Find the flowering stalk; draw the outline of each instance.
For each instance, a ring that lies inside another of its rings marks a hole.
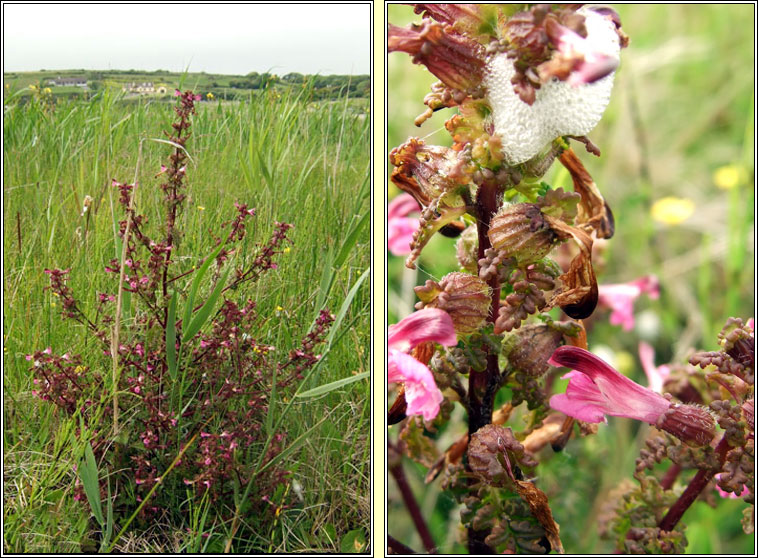
[[[406,266],[412,268],[434,233],[460,237],[457,251],[462,270],[416,288],[420,313],[433,308],[449,314],[457,339],[457,346],[434,339],[446,349],[415,346],[409,357],[390,347],[390,382],[396,380],[401,361],[419,371],[412,377],[434,398],[423,417],[428,422],[440,420],[445,399],[427,384],[430,377],[467,410],[468,439],[478,440],[477,434],[492,424],[494,401],[499,388],[508,383],[514,394],[513,407],[525,400],[538,413],[547,406],[538,381],[547,370],[545,362],[564,336],[578,335],[579,326],[552,324],[531,331],[539,352],[530,356],[516,350],[518,331],[529,316],[558,306],[573,318],[590,316],[598,300],[598,291],[591,260],[593,238],[609,238],[613,231],[613,217],[594,182],[568,146],[567,138],[578,138],[597,155],[598,149],[584,136],[595,126],[607,104],[621,47],[626,41],[614,12],[603,9],[537,5],[521,13],[511,5],[417,4],[414,11],[423,15],[423,23],[403,28],[389,25],[388,50],[407,54],[441,80],[424,100],[428,110],[415,121],[418,126],[434,111],[447,107],[459,110],[445,125],[454,140],[451,148],[432,146],[415,137],[391,151],[392,182],[421,206],[419,224],[411,239]],[[535,552],[562,547],[551,515],[539,490],[516,484],[522,507],[494,518],[499,501],[493,492],[480,491],[481,482],[473,473],[465,444],[456,446],[468,492],[464,517],[470,552],[477,554],[528,549]],[[574,178],[574,192],[557,191],[539,181],[558,157]],[[565,241],[576,243],[580,251],[563,271],[548,257],[554,248]],[[538,517],[540,527],[528,535],[514,537],[509,522],[518,517]],[[405,382],[406,409],[395,403],[391,408],[393,422],[410,413],[409,381]],[[401,424],[402,435],[412,440],[412,421]],[[439,463],[420,446],[412,446],[428,462]],[[539,529],[549,534],[546,543],[537,543]],[[446,482],[455,485],[458,478],[451,473]]]

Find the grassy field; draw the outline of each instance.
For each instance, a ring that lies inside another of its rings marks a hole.
[[[590,349],[604,350],[628,376],[645,382],[637,356],[637,343],[644,339],[656,347],[656,363],[684,363],[693,349],[716,350],[718,333],[730,315],[748,319],[755,313],[754,200],[754,5],[616,6],[631,44],[622,54],[610,104],[598,127],[589,136],[603,151],[599,159],[575,147],[615,214],[617,234],[608,242],[598,274],[599,284],[625,282],[652,273],[662,281],[659,300],[637,300],[637,327],[629,333],[609,324],[607,311],[596,311],[589,340]],[[538,471],[542,488],[548,495],[568,553],[612,553],[613,541],[599,538],[597,525],[610,491],[632,472],[647,430],[624,419],[613,419],[597,436],[572,442],[565,451],[542,463]],[[436,79],[402,53],[391,53],[388,60],[389,148],[401,144],[410,136],[424,137],[429,144],[451,145],[450,137],[443,126],[453,111],[440,110],[419,129],[413,125],[413,118],[424,111],[422,99]],[[699,501],[682,518],[687,525],[688,553],[754,553],[753,537],[742,533],[740,522],[744,502],[710,498],[711,507]],[[424,250],[417,273],[403,268],[403,258],[388,256],[389,324],[410,313],[416,300],[412,287],[456,269],[454,241],[437,236]],[[406,462],[411,484],[434,536],[443,551],[464,551],[457,542],[460,519],[455,501],[436,486],[424,487],[422,469]],[[389,534],[416,549],[422,546],[391,479],[389,483]],[[654,219],[653,204],[667,196],[682,199],[695,210],[681,222],[672,223]],[[389,22],[402,26],[420,19],[408,6],[390,5]],[[570,186],[570,178],[560,165],[555,165],[545,180],[555,187]],[[439,448],[445,448],[464,428],[462,421],[439,437]],[[399,192],[389,184],[389,199]]]
[[[54,353],[80,353],[91,366],[103,366],[84,328],[61,318],[60,301],[51,293],[46,268],[71,268],[69,285],[87,312],[95,307],[95,293],[114,289],[103,269],[117,254],[114,229],[121,216],[111,179],[132,182],[142,139],[137,205],[150,222],[161,223],[161,192],[154,177],[172,148],[158,141],[174,119],[172,104],[141,100],[127,104],[106,90],[84,102],[58,102],[52,110],[41,102],[18,104],[6,99],[4,126],[3,256],[4,470],[4,552],[69,553],[97,549],[88,503],[74,501],[75,468],[83,457],[73,434],[78,424],[35,396],[26,355],[50,346]],[[220,236],[235,213],[235,200],[257,209],[238,259],[267,241],[276,220],[293,223],[291,251],[278,257],[278,266],[254,285],[252,293],[260,315],[266,317],[256,334],[275,347],[296,347],[324,303],[339,319],[328,351],[302,390],[369,372],[369,235],[369,102],[344,98],[331,102],[308,103],[307,97],[271,92],[244,103],[204,102],[198,106],[189,142],[188,197],[180,216],[182,253],[200,259],[213,251],[211,231]],[[283,467],[293,473],[287,477],[288,507],[260,518],[246,518],[229,548],[234,552],[334,552],[347,542],[365,552],[370,524],[369,380],[364,378],[316,397],[291,399],[292,392],[279,394],[281,427],[288,434]],[[207,514],[210,505],[187,490],[169,496],[176,507],[149,524],[132,527],[117,541],[116,551],[169,552],[222,551],[230,535],[229,513]],[[81,215],[86,195],[94,200],[88,214]],[[115,517],[115,529],[124,525],[125,517]]]

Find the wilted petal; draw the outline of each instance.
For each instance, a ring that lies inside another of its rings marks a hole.
[[[481,82],[485,60],[484,48],[477,42],[463,35],[457,33],[449,26],[427,20],[419,25],[412,24],[403,28],[390,24],[388,28],[388,52],[400,51],[410,54],[414,63],[425,65],[429,71],[441,80],[446,86],[459,91],[467,91],[476,88]]]
[[[424,141],[417,138],[411,138],[404,144],[393,149],[390,154],[390,162],[395,168],[391,175],[392,182],[405,192],[413,196],[421,206],[428,206],[433,199],[470,183],[470,178],[466,173],[464,167],[469,163],[460,153],[448,147],[436,146],[427,146]]]
[[[433,420],[439,412],[439,406],[443,399],[443,395],[437,387],[432,374],[428,367],[406,353],[390,348],[388,356],[388,382],[403,383],[405,388],[404,396],[407,404],[405,416],[420,415],[426,420]]]

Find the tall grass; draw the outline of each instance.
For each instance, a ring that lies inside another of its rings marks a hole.
[[[88,507],[73,501],[74,466],[81,454],[71,422],[31,394],[31,376],[25,355],[44,347],[84,354],[100,350],[82,329],[60,319],[60,306],[47,288],[46,268],[71,268],[70,286],[85,308],[94,307],[94,293],[107,291],[102,267],[117,257],[118,194],[109,186],[112,178],[123,180],[133,177],[140,140],[162,139],[174,116],[171,103],[147,102],[125,103],[107,89],[88,102],[60,103],[51,111],[38,103],[17,104],[7,98],[4,123],[3,262],[4,361],[5,550],[13,552],[73,552],[95,549]],[[214,247],[209,231],[220,231],[233,212],[237,200],[257,209],[242,250],[254,252],[256,242],[265,242],[275,220],[292,223],[294,246],[253,289],[260,315],[268,317],[260,336],[275,346],[293,346],[306,332],[324,305],[336,313],[371,262],[367,219],[370,191],[369,118],[367,101],[344,98],[331,102],[308,102],[308,90],[284,96],[272,90],[241,103],[208,102],[199,105],[189,146],[188,199],[177,226],[184,232],[182,253],[204,258]],[[286,455],[285,468],[291,471],[290,484],[297,487],[297,505],[283,510],[275,522],[243,517],[239,520],[255,524],[256,540],[234,538],[233,551],[338,551],[341,538],[355,528],[369,533],[369,429],[368,380],[361,380],[316,397],[281,402],[280,409],[289,408],[282,420],[289,439],[298,441]],[[177,509],[186,510],[187,525],[157,524],[124,535],[116,547],[125,551],[220,551],[230,535],[231,523],[201,524],[209,502],[193,500],[189,493],[175,494]],[[369,289],[366,280],[355,292],[328,352],[303,390],[369,371]],[[144,141],[137,202],[148,220],[158,223],[162,194],[153,178],[169,148],[159,142]],[[82,215],[83,200],[88,195],[95,199],[89,211]],[[124,303],[124,319],[131,319],[129,300]]]

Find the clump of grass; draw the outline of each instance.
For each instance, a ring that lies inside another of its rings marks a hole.
[[[173,147],[167,166],[161,167],[164,215],[161,225],[152,227],[135,200],[142,184],[112,181],[125,217],[116,226],[121,255],[104,268],[114,280],[110,292],[92,292],[96,309],[91,317],[67,284],[71,269],[49,269],[50,289],[60,304],[65,318],[80,323],[94,339],[86,355],[56,354],[48,348],[26,355],[34,375],[35,395],[53,404],[77,426],[71,436],[81,457],[73,499],[87,501],[99,525],[98,547],[111,551],[129,527],[139,530],[153,522],[182,525],[179,502],[184,498],[209,505],[204,523],[225,523],[227,550],[235,537],[256,529],[254,523],[278,515],[285,506],[283,457],[291,448],[280,420],[289,407],[279,410],[280,399],[293,391],[320,360],[319,350],[335,317],[322,309],[311,328],[290,350],[267,343],[260,333],[268,318],[259,313],[250,287],[267,272],[277,269],[276,257],[289,248],[291,224],[278,222],[267,242],[258,243],[253,253],[242,252],[247,226],[257,212],[245,204],[235,203],[235,213],[205,259],[182,257],[181,215],[187,198],[185,182],[190,157],[186,147],[197,97],[190,91],[178,94],[177,119],[166,142]]]

